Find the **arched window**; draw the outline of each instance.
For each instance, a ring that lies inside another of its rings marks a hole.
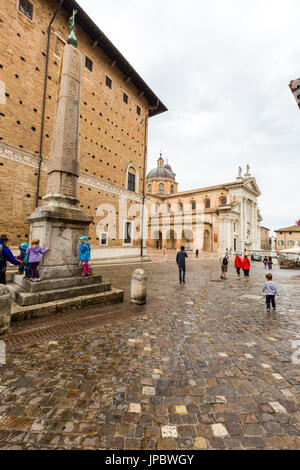
[[[164,194],[164,184],[162,183],[160,183],[158,187],[158,193],[160,194]]]
[[[159,204],[156,204],[155,207],[155,212],[158,213],[159,209]]]
[[[171,205],[169,204],[167,204],[167,212],[169,213],[171,210]]]
[[[181,202],[179,202],[178,205],[178,211],[182,212],[183,207]]]
[[[139,172],[137,168],[134,164],[130,163],[127,167],[126,172],[126,185],[127,189],[131,191],[138,192],[139,188]]]
[[[148,186],[148,192],[151,193],[152,193],[152,186],[150,183]]]
[[[206,199],[205,203],[205,207],[206,209],[210,208],[210,199]]]
[[[170,188],[170,193],[173,194],[174,192],[174,187],[172,184]]]
[[[220,201],[221,206],[222,205],[226,205],[227,203],[227,198],[226,197],[222,197]]]

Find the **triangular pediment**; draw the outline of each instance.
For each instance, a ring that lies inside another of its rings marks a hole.
[[[256,196],[262,195],[261,194],[260,190],[256,182],[255,178],[251,178],[243,183],[242,187],[255,193]]]

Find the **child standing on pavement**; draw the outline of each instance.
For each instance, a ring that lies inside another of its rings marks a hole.
[[[279,296],[278,290],[275,282],[272,281],[272,274],[268,273],[266,276],[267,281],[265,283],[263,287],[263,292],[265,293],[266,297],[266,304],[267,312],[270,312],[270,308],[272,303],[272,309],[276,311],[275,295]]]
[[[40,280],[38,268],[39,265],[41,260],[41,254],[44,254],[50,250],[51,249],[42,249],[39,244],[40,244],[40,240],[36,238],[32,240],[31,244],[26,251],[26,252],[31,269],[32,276],[31,279],[33,282],[38,281]]]
[[[24,274],[24,278],[28,280],[31,276],[31,269],[29,263],[28,257],[26,253],[27,250],[29,246],[28,243],[22,243],[19,247],[20,251],[20,255],[16,258],[21,261],[18,269],[20,274]]]
[[[81,243],[79,248],[80,250],[80,264],[83,265],[83,269],[82,276],[89,275],[90,275],[90,270],[89,263],[91,250],[90,249],[90,245],[88,242],[88,237],[83,235],[80,239],[80,243]]]

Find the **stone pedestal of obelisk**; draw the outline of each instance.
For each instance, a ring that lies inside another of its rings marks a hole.
[[[42,280],[74,276],[79,274],[78,255],[79,237],[88,234],[89,225],[93,219],[85,215],[78,207],[78,180],[80,172],[79,153],[80,90],[81,84],[81,54],[73,45],[67,44],[64,49],[63,61],[61,71],[51,153],[48,174],[47,194],[43,199],[46,204],[38,208],[28,218],[31,224],[30,239],[39,238],[42,247],[52,249],[43,258],[41,265],[40,274]]]

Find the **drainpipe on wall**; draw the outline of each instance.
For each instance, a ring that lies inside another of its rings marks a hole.
[[[40,186],[41,172],[43,148],[44,125],[45,119],[46,96],[47,90],[47,82],[49,62],[50,41],[51,37],[51,27],[54,20],[64,1],[65,0],[61,0],[57,8],[52,17],[47,30],[48,35],[47,42],[46,62],[45,67],[44,85],[43,100],[42,112],[41,131],[40,137],[39,160],[38,173],[37,182],[36,203],[36,207],[38,207],[39,203]]]
[[[146,171],[146,167],[147,145],[147,132],[148,126],[149,112],[157,109],[161,101],[157,100],[157,102],[155,106],[151,107],[149,107],[148,112],[145,117],[145,123],[144,144],[144,155],[143,176],[143,187],[142,210],[141,231],[141,244],[140,249],[141,257],[143,257],[143,252],[144,252],[143,248],[144,237],[143,239],[144,231],[144,215],[145,193],[145,189]]]

